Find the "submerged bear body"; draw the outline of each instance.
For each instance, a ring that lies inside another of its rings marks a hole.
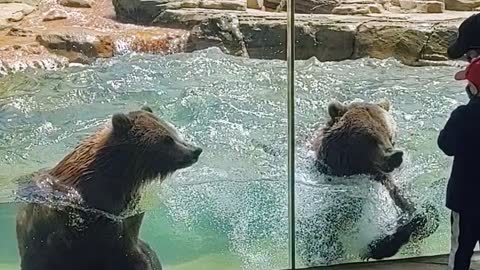
[[[161,264],[155,252],[143,241],[138,237],[144,214],[133,212],[141,197],[141,188],[158,178],[162,179],[177,170],[191,166],[198,160],[202,150],[181,140],[173,128],[167,123],[156,117],[150,108],[146,107],[141,110],[123,114],[115,114],[111,120],[111,124],[101,128],[81,143],[53,168],[38,173],[20,187],[19,194],[27,203],[19,209],[17,217],[17,236],[22,270],[63,270],[67,269],[112,270],[132,269],[139,270],[161,270]]]

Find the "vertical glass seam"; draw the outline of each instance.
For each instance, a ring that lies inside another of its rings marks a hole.
[[[287,82],[287,109],[288,131],[288,202],[289,252],[289,269],[295,269],[295,264],[296,260],[295,255],[295,209],[295,149],[294,110],[295,106],[294,83],[295,76],[294,75],[295,49],[295,30],[294,26],[295,0],[287,0],[287,63],[288,67]]]

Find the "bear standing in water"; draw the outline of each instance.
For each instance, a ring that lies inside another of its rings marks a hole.
[[[400,225],[391,235],[387,235],[372,242],[360,256],[364,259],[381,259],[395,255],[403,245],[407,243],[412,236],[416,239],[422,239],[430,235],[438,228],[438,214],[435,209],[428,208],[427,213],[434,216],[433,220],[428,220],[425,214],[418,214],[415,206],[403,196],[391,178],[390,174],[403,163],[403,151],[394,148],[396,132],[396,124],[389,112],[391,104],[385,100],[376,104],[360,102],[354,102],[348,105],[335,102],[329,103],[328,110],[331,119],[325,126],[316,132],[311,145],[315,154],[315,160],[318,170],[327,175],[337,176],[370,175],[375,180],[381,183],[386,188],[397,207],[412,218],[405,224]],[[325,235],[330,247],[334,247],[336,253],[342,253],[343,249],[334,230],[328,230],[328,226],[324,232],[317,232]],[[340,218],[334,218],[333,222],[352,222],[343,216],[344,221]],[[332,213],[333,217],[339,213]]]
[[[115,114],[111,120],[111,124],[98,130],[79,145],[52,169],[39,173],[20,190],[19,194],[27,196],[27,204],[20,208],[17,217],[17,236],[22,270],[128,270],[161,270],[161,265],[155,253],[146,243],[139,239],[139,232],[143,218],[143,212],[126,218],[114,218],[137,206],[141,196],[141,188],[158,178],[162,179],[179,169],[186,168],[196,163],[203,149],[188,144],[181,140],[173,128],[155,116],[150,108],[145,107],[141,110],[123,114]],[[71,201],[65,207],[31,202],[32,197],[48,197],[58,192]]]
[[[385,185],[396,204],[403,210],[412,212],[414,206],[399,194],[398,188],[392,182],[389,174],[401,165],[403,161],[403,151],[394,148],[396,132],[396,124],[393,118],[389,113],[390,105],[388,101],[383,100],[376,104],[372,104],[360,102],[355,102],[346,106],[338,102],[331,102],[328,107],[328,112],[331,118],[326,127],[318,130],[313,145],[316,156],[316,163],[319,170],[324,173],[336,176],[348,176],[362,174],[371,175],[378,181]]]

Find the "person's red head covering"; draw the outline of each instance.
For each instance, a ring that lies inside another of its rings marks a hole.
[[[475,59],[465,68],[467,69],[460,71],[459,72],[455,74],[455,79],[458,80],[467,80],[471,83],[478,89],[480,89],[480,57],[479,57]]]

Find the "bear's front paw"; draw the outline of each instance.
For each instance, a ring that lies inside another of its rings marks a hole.
[[[373,241],[361,252],[360,257],[363,261],[368,261],[369,259],[373,259],[378,260],[395,255],[398,251],[401,246],[395,245],[394,242],[395,242],[394,235],[387,235],[376,239]]]
[[[370,243],[365,250],[361,252],[360,256],[363,260],[374,259],[378,260],[394,256],[401,248],[403,246],[408,243],[413,233],[420,227],[426,223],[425,215],[417,214],[405,224],[398,227],[394,233],[385,235],[385,236],[378,238]]]
[[[438,209],[433,205],[428,203],[424,206],[425,210],[417,215],[416,228],[412,234],[413,241],[419,241],[424,239],[430,236],[435,233],[439,226],[440,222],[440,214]]]

